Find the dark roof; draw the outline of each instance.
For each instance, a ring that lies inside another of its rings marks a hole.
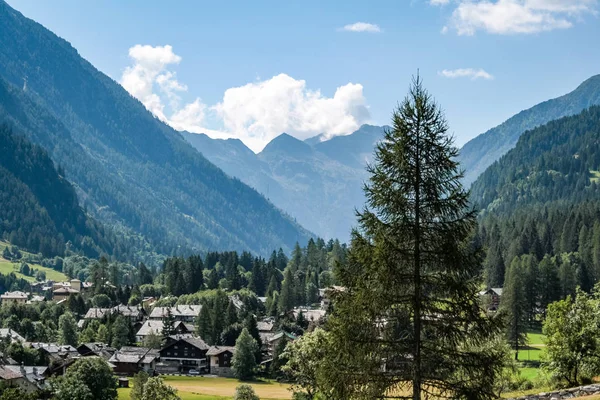
[[[172,337],[174,340],[170,343],[160,350],[162,351],[171,347],[176,344],[177,344],[181,342],[185,342],[201,350],[207,350],[210,348],[209,347],[201,338],[197,337],[182,337],[178,338],[175,336]]]
[[[229,346],[210,346],[206,354],[208,356],[218,355],[225,352],[229,352],[233,354],[235,354],[235,347]]]

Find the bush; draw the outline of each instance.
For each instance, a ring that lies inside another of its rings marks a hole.
[[[236,390],[233,399],[234,400],[260,400],[251,386],[247,384],[242,384],[238,386],[237,385]]]

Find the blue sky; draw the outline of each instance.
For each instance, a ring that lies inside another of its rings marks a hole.
[[[208,132],[215,137],[239,137],[257,151],[282,130],[302,139],[325,131],[328,135],[346,134],[362,123],[386,124],[396,103],[404,97],[412,75],[419,70],[425,84],[444,109],[459,145],[528,107],[571,90],[588,77],[600,73],[600,21],[598,0],[478,0],[306,1],[206,2],[202,1],[100,0],[8,0],[10,5],[72,43],[96,67],[118,81],[161,118],[177,128]]]

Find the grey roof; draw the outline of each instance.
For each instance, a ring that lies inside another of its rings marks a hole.
[[[24,377],[29,381],[37,385],[39,381],[43,381],[45,378],[44,374],[48,368],[44,366],[26,366],[12,365],[10,366],[5,366],[7,369]]]
[[[161,319],[165,318],[168,314],[168,310],[170,310],[172,315],[176,318],[179,317],[197,317],[200,313],[202,305],[180,305],[172,307],[155,307],[152,311],[150,315],[150,319]]]
[[[163,326],[163,322],[160,320],[147,320],[138,331],[135,336],[146,336],[151,334],[152,333],[159,335],[162,334]]]
[[[23,378],[23,376],[20,372],[16,372],[9,368],[9,366],[0,366],[0,379],[5,380],[12,380],[16,379]]]
[[[141,312],[139,308],[134,306],[120,305],[116,306],[111,310],[115,313],[117,313],[126,317],[133,317],[138,318],[141,316]]]
[[[28,294],[24,292],[20,291],[15,291],[13,292],[6,292],[0,296],[1,299],[26,299],[28,298]]]
[[[163,350],[172,346],[181,341],[188,343],[193,346],[201,350],[207,350],[210,348],[209,347],[201,338],[197,337],[191,337],[187,336],[183,337],[172,336],[170,337],[176,340],[166,346],[161,350]]]
[[[274,322],[270,321],[261,321],[257,322],[257,327],[260,332],[271,332],[274,326]]]
[[[235,355],[235,347],[231,346],[210,346],[206,354],[207,356],[211,356],[218,355],[224,352],[230,352]]]
[[[0,338],[3,338],[10,337],[12,341],[14,341],[25,342],[25,338],[23,337],[17,332],[9,328],[1,328],[0,331]]]
[[[68,345],[60,345],[52,343],[32,342],[29,346],[35,349],[40,349],[48,353],[52,354],[56,354],[65,353],[63,354],[72,353],[79,353],[75,347]]]
[[[485,295],[493,293],[499,296],[502,296],[503,289],[501,288],[490,288],[479,292],[479,295]]]
[[[100,342],[92,342],[90,343],[84,343],[80,345],[77,349],[79,353],[83,355],[87,355],[91,353],[96,355],[106,360],[110,359],[116,351],[116,349],[105,344]],[[82,352],[84,346],[91,352]]]
[[[118,363],[132,363],[136,364],[140,363],[144,364],[148,364],[152,363],[155,359],[159,357],[159,353],[158,350],[148,348],[128,346],[123,346],[119,351],[115,352],[108,362],[113,364]]]
[[[90,308],[87,312],[84,317],[84,319],[101,319],[109,313],[111,309],[109,308]]]

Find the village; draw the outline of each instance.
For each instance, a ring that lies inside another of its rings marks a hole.
[[[6,387],[20,388],[28,393],[42,391],[47,388],[48,379],[65,374],[69,367],[81,358],[95,356],[106,361],[118,379],[119,387],[129,387],[129,379],[142,371],[150,376],[171,375],[234,377],[231,363],[237,349],[233,346],[209,345],[197,332],[198,321],[203,306],[194,304],[167,306],[156,306],[158,299],[146,296],[138,306],[120,305],[106,308],[92,307],[76,322],[79,333],[95,321],[101,322],[109,318],[125,317],[135,335],[135,345],[128,345],[117,348],[102,342],[83,342],[76,346],[56,343],[30,342],[19,332],[10,328],[0,329],[0,341],[6,349],[12,343],[21,345],[25,349],[37,352],[40,360],[45,360],[45,365],[28,365],[18,362],[4,354],[0,354],[0,382]],[[17,306],[26,307],[42,302],[54,303],[65,306],[76,295],[85,295],[92,290],[92,283],[73,279],[66,282],[36,282],[31,285],[31,292],[13,291],[0,295],[1,307]],[[261,368],[267,371],[277,348],[284,343],[296,340],[298,335],[276,328],[275,317],[262,317],[257,320],[256,325],[260,338]],[[303,319],[314,328],[322,322],[330,305],[329,290],[319,290],[320,308],[296,307],[285,316],[292,320]],[[245,304],[235,295],[230,295],[229,300],[240,314]],[[160,344],[153,347],[143,347],[148,342]],[[51,300],[43,295],[51,292]],[[263,303],[267,298],[258,298]],[[167,330],[165,324],[171,325]],[[166,331],[171,333],[164,337]]]

